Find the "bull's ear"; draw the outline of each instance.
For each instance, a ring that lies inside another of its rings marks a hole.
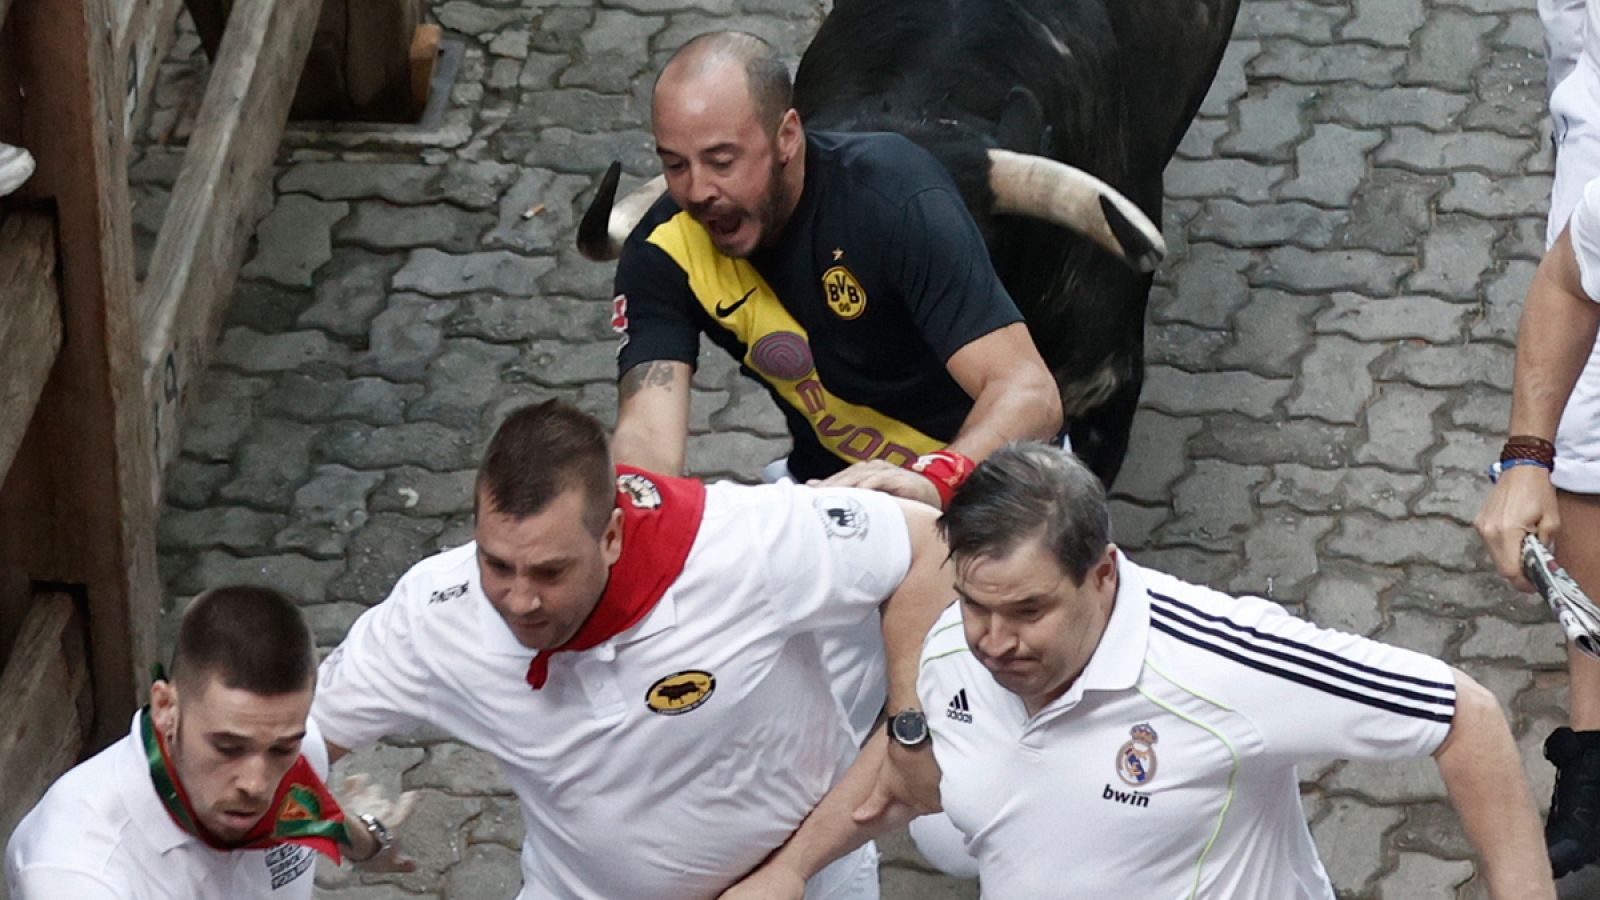
[[[1035,95],[1026,88],[1018,86],[1010,90],[1003,105],[996,131],[996,140],[999,147],[1024,154],[1045,154],[1044,142],[1045,132],[1042,107]]]

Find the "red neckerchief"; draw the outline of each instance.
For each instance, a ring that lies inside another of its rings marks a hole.
[[[328,856],[337,865],[340,861],[339,845],[348,843],[343,811],[302,754],[280,782],[267,812],[245,837],[234,843],[223,843],[200,824],[173,767],[164,741],[153,725],[148,706],[141,716],[142,739],[154,787],[173,821],[179,828],[219,851],[264,849],[287,843],[301,845]]]
[[[681,572],[700,527],[705,505],[705,485],[696,479],[662,477],[633,467],[618,465],[617,505],[623,512],[621,557],[611,566],[606,587],[594,609],[573,637],[558,647],[538,653],[531,662],[526,677],[533,690],[541,689],[547,681],[549,660],[554,653],[589,650],[634,626],[650,612]]]

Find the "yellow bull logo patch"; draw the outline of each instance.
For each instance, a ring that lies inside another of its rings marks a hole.
[[[867,302],[867,294],[853,274],[844,266],[834,266],[826,271],[822,278],[825,299],[830,310],[843,319],[850,320],[857,318],[864,312]]]
[[[674,716],[689,712],[706,702],[714,692],[716,684],[715,678],[711,673],[700,670],[688,670],[658,679],[647,691],[645,702],[651,711],[663,715]]]

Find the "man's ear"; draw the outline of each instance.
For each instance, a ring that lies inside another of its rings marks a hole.
[[[786,165],[797,156],[804,141],[804,131],[797,111],[790,107],[782,116],[777,133],[777,144],[781,163]]]
[[[167,739],[175,732],[178,716],[179,691],[173,682],[163,680],[152,683],[150,713],[154,727]]]
[[[1108,544],[1103,555],[1091,570],[1090,577],[1098,587],[1114,586],[1117,567],[1118,549],[1115,544]]]
[[[601,537],[601,547],[603,560],[608,567],[616,563],[622,554],[623,514],[621,508],[614,508],[606,527]]]

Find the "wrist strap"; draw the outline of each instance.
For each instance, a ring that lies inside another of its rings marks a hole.
[[[1496,484],[1506,470],[1519,466],[1535,466],[1553,472],[1553,465],[1540,460],[1523,457],[1514,457],[1510,459],[1505,459],[1491,463],[1488,469],[1488,475],[1492,484]]]
[[[1503,445],[1499,459],[1503,463],[1515,460],[1531,460],[1547,468],[1552,468],[1555,455],[1555,448],[1552,442],[1540,437],[1529,435],[1512,435]]]
[[[947,508],[955,492],[971,474],[977,465],[973,460],[959,453],[946,449],[922,455],[910,467],[912,471],[922,475],[931,482],[939,495],[941,508]]]

